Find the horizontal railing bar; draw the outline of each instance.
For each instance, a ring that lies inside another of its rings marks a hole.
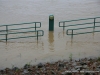
[[[1,35],[6,35],[7,33],[3,34],[0,34]]]
[[[42,30],[36,30],[39,32],[43,31],[42,32],[42,37],[44,35],[44,31]]]
[[[94,22],[96,23],[100,23],[100,22]]]
[[[0,32],[3,32],[7,30],[5,30],[0,30]]]
[[[0,25],[0,27],[4,26],[8,26],[19,25],[29,24],[38,23],[42,23],[40,22],[28,22],[30,23],[26,23],[14,24],[4,25]]]
[[[90,32],[78,33],[75,35],[81,34],[92,33],[93,33],[93,31],[91,32]],[[100,32],[100,31],[94,31],[95,32]]]
[[[24,28],[12,29],[8,29],[11,30],[16,30],[27,29],[35,28],[35,27],[27,27],[29,28]],[[36,28],[40,28],[41,27],[37,27]]]
[[[44,34],[43,30],[38,30],[36,31],[31,31],[19,32],[12,32],[8,33],[10,32],[7,33],[7,32],[4,34],[0,34],[1,35],[12,34],[24,33],[33,32],[37,32],[38,31],[38,32],[42,31]]]
[[[36,37],[43,36],[44,35],[44,31],[42,30],[39,30],[35,31],[27,31],[30,32],[38,32],[42,31],[42,34],[40,36],[38,33],[38,36],[37,35],[37,33],[35,36],[29,36],[21,37],[11,38],[7,38],[7,39],[8,40],[13,39],[25,38],[34,37]],[[7,40],[6,39],[4,39],[0,39],[1,40]],[[5,33],[4,35],[6,35]],[[8,34],[9,34],[9,33],[8,32]],[[1,34],[0,33],[0,35],[1,35]]]
[[[65,26],[67,25],[63,26],[58,26],[61,27],[66,27],[73,26],[84,25],[89,24],[93,24],[94,22],[90,22],[92,23],[87,23],[79,24],[69,25]],[[95,22],[96,23],[100,23],[100,22]]]
[[[95,18],[96,20],[96,18],[100,18],[100,17],[94,17],[94,18],[90,18],[80,19],[74,20],[64,21],[60,21],[60,23],[67,22],[77,21],[84,20],[94,19]]]
[[[1,40],[7,40],[5,39],[0,39]]]
[[[100,17],[94,17],[96,20],[96,18],[100,18]]]
[[[87,32],[79,33],[73,34],[74,35],[85,34],[89,33],[100,32],[100,31],[90,31],[92,32]],[[72,34],[66,34],[68,35],[72,35]]]
[[[38,37],[36,36],[28,36],[24,37],[20,37],[12,38],[8,38],[8,40],[13,39],[25,38],[34,37]]]
[[[23,32],[11,32],[9,33],[8,31],[8,34],[14,34],[23,33],[34,32],[38,32],[36,31],[27,31]],[[42,30],[41,29],[41,31],[42,31]]]
[[[10,29],[7,31],[12,30],[17,30],[28,29],[34,28],[36,27],[29,27],[27,28],[22,28],[14,29]],[[0,32],[3,32],[7,30],[5,30],[0,30]],[[37,27],[36,28],[40,28],[41,27]]]
[[[74,26],[83,25],[89,24],[93,24],[95,22],[90,22],[92,23],[86,23],[80,24],[68,25],[67,26],[65,25],[64,27]],[[62,27],[64,26],[59,26]]]
[[[94,25],[93,27],[86,27],[82,28],[72,29],[67,29],[70,30],[78,30],[83,29],[94,28]],[[100,26],[95,26],[96,27],[100,27]]]
[[[95,19],[93,18],[88,18],[84,19],[80,19],[74,20],[64,21],[60,21],[60,23],[67,22],[78,21],[82,20],[86,20]]]
[[[24,37],[20,37],[12,38],[8,38],[7,40],[16,39],[23,38],[35,37],[38,37],[36,36],[28,36]],[[7,39],[1,39],[0,40],[6,40]]]

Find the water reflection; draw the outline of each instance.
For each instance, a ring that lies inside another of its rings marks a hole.
[[[62,38],[62,36],[65,37],[66,33],[67,32],[63,31],[58,33],[58,38]]]
[[[71,39],[71,47],[73,44],[73,36]]]
[[[44,42],[40,41],[42,42],[38,41],[33,43],[28,43],[28,44],[32,45],[28,47],[31,48],[34,50],[44,50]]]
[[[49,31],[48,36],[49,48],[49,49],[53,51],[54,49],[54,32],[53,31]]]

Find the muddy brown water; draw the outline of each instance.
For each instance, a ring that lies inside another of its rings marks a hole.
[[[42,28],[41,26],[40,30],[44,30],[44,36],[39,38],[38,42],[37,43],[36,38],[27,38],[23,39],[9,40],[7,44],[3,41],[0,42],[0,69],[7,67],[12,67],[13,65],[18,67],[22,67],[23,65],[27,63],[36,64],[40,62],[45,62],[49,61],[49,62],[66,59],[69,59],[70,54],[72,54],[72,58],[76,59],[77,58],[92,57],[96,57],[100,56],[100,33],[94,33],[79,35],[75,35],[73,39],[74,40],[71,40],[71,36],[66,35],[66,30],[69,28],[65,28],[65,30],[64,32],[62,27],[61,29],[58,25],[59,21],[68,20],[78,19],[83,18],[100,17],[100,1],[98,0],[48,0],[50,1],[46,0],[0,0],[0,25],[7,24],[13,24],[27,22],[35,22],[33,21],[41,22],[42,24]],[[54,15],[54,32],[49,32],[48,29],[49,15],[52,14]],[[33,35],[33,33],[25,33],[27,34],[17,35],[9,35],[9,37],[13,37],[27,35]],[[97,30],[100,30],[100,28],[97,28]],[[24,26],[20,26],[18,27],[23,27]],[[13,27],[9,27],[9,28],[13,28]],[[88,32],[90,29],[87,30]],[[14,27],[14,28],[18,28],[16,27]],[[83,30],[83,31],[87,31],[85,30]],[[75,23],[70,23],[73,24]],[[1,39],[1,35],[0,37]]]

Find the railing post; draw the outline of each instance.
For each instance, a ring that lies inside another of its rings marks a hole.
[[[37,41],[38,39],[38,30],[37,32]]]
[[[73,29],[72,32],[71,38],[73,38]]]
[[[41,26],[41,21],[40,23],[40,28]]]
[[[36,30],[36,21],[35,23],[35,32]]]
[[[6,31],[8,35],[8,26],[6,24]]]
[[[7,42],[8,30],[8,26],[6,24],[6,42]]]
[[[9,34],[6,34],[6,43],[7,41],[7,35]]]
[[[60,21],[59,23],[59,28],[60,26]]]
[[[67,31],[67,36],[68,34],[68,29]]]
[[[54,15],[49,15],[49,31],[54,31]]]
[[[65,28],[65,22],[63,22],[63,32]]]
[[[44,35],[44,31],[42,29],[42,37]]]
[[[95,29],[95,17],[94,20],[94,28],[92,29]]]

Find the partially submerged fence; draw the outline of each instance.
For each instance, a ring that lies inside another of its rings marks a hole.
[[[76,26],[74,27],[79,26],[86,25],[93,24],[93,26],[87,27],[83,27],[77,28],[79,27],[71,29],[67,29],[66,33],[67,35],[71,35],[73,38],[73,35],[84,34],[96,32],[100,32],[100,30],[95,30],[96,27],[100,27],[100,25],[98,26],[95,25],[98,23],[100,23],[100,21],[98,22],[97,23],[96,19],[100,18],[100,17],[96,17],[94,18],[79,19],[77,20],[63,21],[60,21],[59,23],[59,27],[63,27],[63,31],[64,30],[66,26],[67,27]],[[88,22],[75,24],[70,25],[64,24],[66,23],[75,21],[78,22],[83,20],[85,21],[89,20],[93,20],[93,22]],[[88,29],[90,28],[93,28],[93,31],[89,31],[85,32],[74,33],[75,30]],[[71,31],[71,33],[68,32]],[[62,22],[62,26],[61,24]]]
[[[41,27],[41,22],[31,22],[29,23],[24,23],[16,24],[4,25],[0,25],[0,27],[5,27],[5,29],[1,30],[0,31],[0,36],[3,35],[6,37],[2,39],[0,39],[1,40],[6,40],[7,43],[7,40],[16,39],[23,38],[36,37],[37,37],[37,41],[39,36],[43,36],[44,35],[44,31],[42,30],[38,30],[36,29]],[[8,38],[8,35],[11,34],[17,34],[28,33],[31,32],[33,33],[34,31],[35,35],[33,36],[24,36],[12,38]],[[20,27],[22,24],[23,26],[26,25],[28,24],[30,26],[24,27]],[[19,28],[13,28],[10,26],[19,26]],[[27,29],[32,29],[33,28],[36,30],[29,30]],[[35,24],[31,26],[30,25],[30,24]],[[20,31],[21,30],[26,30],[24,31]],[[39,26],[36,25],[39,24]],[[16,31],[17,29],[18,31]],[[27,30],[29,31],[26,31]],[[42,34],[39,34],[40,33]]]

